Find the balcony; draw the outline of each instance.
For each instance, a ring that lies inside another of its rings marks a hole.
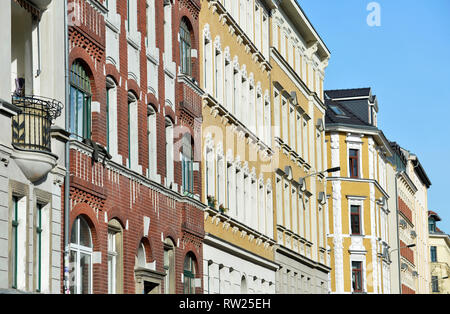
[[[12,104],[19,108],[20,112],[12,119],[12,145],[15,149],[12,157],[25,175],[31,182],[35,182],[41,179],[55,167],[57,158],[51,151],[51,127],[53,120],[61,115],[62,104],[55,100],[42,97],[31,96],[23,97],[12,96]]]

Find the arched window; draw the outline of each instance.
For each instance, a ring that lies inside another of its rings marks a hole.
[[[70,132],[74,135],[83,138],[90,138],[91,132],[91,100],[92,96],[90,79],[86,70],[80,61],[75,61],[72,65],[70,75]]]
[[[193,156],[192,139],[191,134],[187,133],[183,135],[182,142],[182,151],[180,155],[181,159],[182,167],[182,182],[183,192],[189,194],[193,194]]]
[[[117,113],[117,86],[115,82],[111,77],[106,77],[107,99],[107,148],[109,153],[114,157],[118,155],[118,141],[117,132],[118,128]]]
[[[241,294],[247,294],[248,290],[247,284],[247,280],[246,280],[245,276],[242,276],[241,281]]]
[[[180,63],[181,73],[191,76],[192,74],[191,48],[192,47],[191,42],[191,34],[187,24],[183,19],[180,24]]]
[[[196,266],[196,262],[195,258],[192,254],[188,254],[185,259],[184,264],[184,270],[183,274],[184,280],[184,294],[195,294],[195,286]]]
[[[148,129],[147,133],[148,137],[149,161],[148,170],[148,177],[154,180],[156,179],[157,171],[157,132],[156,117],[156,113],[151,104],[148,108]]]
[[[138,104],[136,96],[130,92],[128,94],[128,137],[129,157],[128,155],[129,164],[129,168],[136,171],[138,170],[138,164],[139,160],[138,155],[138,145],[139,147],[138,138]]]
[[[83,217],[77,217],[73,224],[71,233],[70,256],[70,294],[92,294],[92,261],[93,245],[91,233],[89,225]]]
[[[108,294],[118,294],[122,293],[123,279],[122,281],[123,273],[123,256],[122,233],[122,228],[120,224],[117,220],[111,220],[108,225],[108,250],[107,254],[108,260]]]
[[[166,118],[165,122],[165,126],[166,148],[166,178],[167,186],[169,186],[172,182],[173,184],[174,177],[173,170],[174,154],[173,149],[174,151],[173,142],[173,122],[168,118]]]
[[[171,239],[167,238],[164,243],[164,268],[166,275],[164,278],[164,288],[165,294],[175,294],[175,246]]]

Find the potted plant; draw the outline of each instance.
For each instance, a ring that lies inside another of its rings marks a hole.
[[[222,203],[219,207],[219,211],[223,214],[226,214],[228,212],[228,208],[225,208]]]
[[[213,196],[208,196],[207,198],[208,202],[208,206],[212,208],[216,208],[216,206],[217,202]]]

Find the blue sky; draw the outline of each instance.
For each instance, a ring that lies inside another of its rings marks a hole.
[[[371,28],[366,21],[370,12],[367,7],[371,0],[297,0],[332,54],[325,78],[325,89],[372,87],[373,93],[377,95],[380,109],[378,119],[379,126],[390,140],[398,142],[401,146],[417,155],[432,183],[428,193],[428,209],[438,212],[443,221],[437,224],[443,232],[450,233],[450,208],[448,184],[450,175],[450,0],[377,0],[381,10],[381,26]]]

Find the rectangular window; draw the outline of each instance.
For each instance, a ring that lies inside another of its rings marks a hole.
[[[431,252],[431,262],[437,262],[437,247],[435,246],[431,246],[430,250]]]
[[[361,229],[360,214],[361,216],[360,206],[351,205],[351,234],[354,235],[361,235]]]
[[[362,262],[352,262],[352,282],[353,292],[363,292],[362,281]]]
[[[359,178],[359,151],[355,149],[350,149],[349,152],[349,161],[350,177],[353,178]]]
[[[37,269],[37,292],[40,292],[42,289],[42,231],[43,233],[42,224],[42,210],[43,206],[41,204],[37,204],[36,223],[36,243],[37,247],[36,247]]]
[[[439,281],[438,276],[432,276],[432,292],[439,292]]]
[[[116,240],[116,233],[112,231],[109,231],[108,234],[108,293],[111,294],[117,294],[116,277],[117,261]]]
[[[18,257],[18,227],[19,223],[18,220],[18,198],[13,196],[12,203],[12,211],[13,209],[12,218],[12,223],[11,246],[11,264],[12,284],[12,288],[17,289],[17,279]]]

